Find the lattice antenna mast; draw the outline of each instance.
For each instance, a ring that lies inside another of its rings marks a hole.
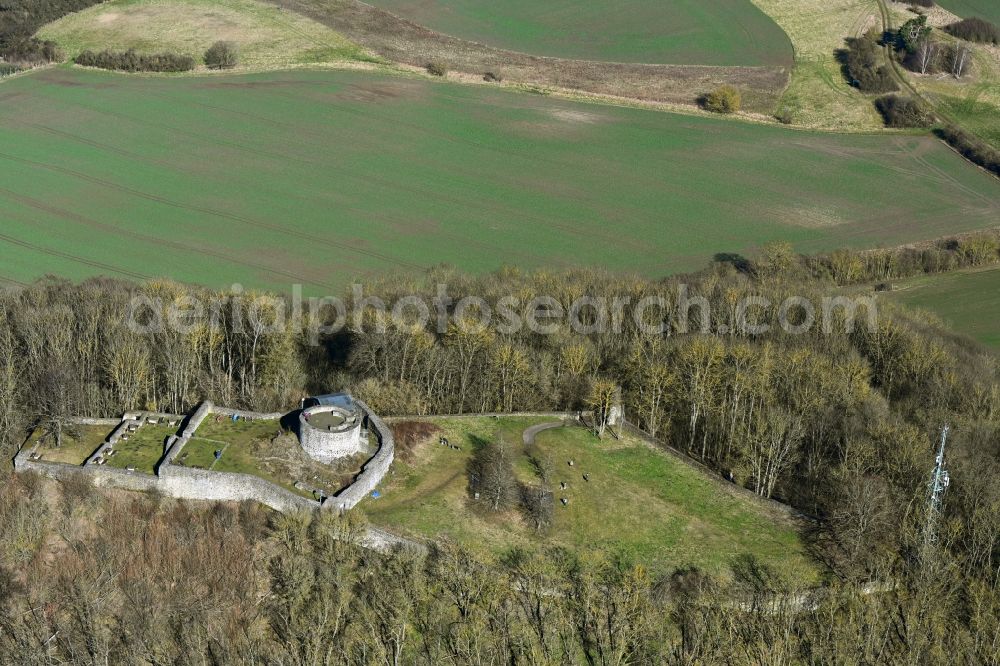
[[[936,458],[936,465],[932,473],[931,480],[928,486],[929,492],[927,522],[925,528],[925,543],[934,543],[937,539],[936,528],[942,505],[943,496],[950,483],[950,477],[944,462],[945,449],[950,431],[950,427],[946,424],[942,431],[939,449]]]

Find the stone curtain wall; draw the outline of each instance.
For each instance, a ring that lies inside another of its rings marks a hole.
[[[168,496],[181,499],[216,501],[256,501],[280,512],[292,512],[298,510],[312,510],[319,507],[319,502],[298,495],[256,476],[244,474],[203,470],[174,465],[163,465],[160,469],[158,481],[161,492]]]
[[[90,426],[104,426],[113,427],[119,425],[122,419],[106,418],[97,418],[77,417],[69,419],[69,423],[77,425]]]
[[[159,481],[157,477],[142,473],[100,466],[81,466],[52,462],[30,460],[30,456],[34,453],[36,447],[26,448],[15,457],[14,464],[16,473],[33,472],[45,477],[61,481],[77,476],[85,476],[95,486],[147,492],[159,489]]]
[[[117,423],[118,425],[101,446],[84,462],[84,466],[89,468],[107,452],[111,450],[114,446],[128,430],[130,426],[135,425],[142,427],[146,424],[147,419],[165,420],[178,423],[183,422],[184,416],[172,414],[153,412],[133,412],[125,413],[120,421],[116,421],[100,419],[79,419],[80,422],[87,420]]]
[[[388,471],[394,457],[394,441],[392,433],[388,426],[363,402],[355,399],[356,404],[360,407],[367,417],[370,429],[374,430],[379,441],[380,446],[375,455],[364,465],[363,470],[349,487],[340,492],[336,497],[326,499],[323,508],[344,511],[351,509],[376,488]]]
[[[37,449],[37,445],[24,447],[15,458],[14,463],[16,472],[33,472],[58,481],[82,475],[98,487],[108,487],[136,491],[157,491],[172,498],[215,501],[256,501],[282,512],[319,508],[319,502],[298,495],[256,476],[194,469],[170,464],[201,424],[212,412],[230,416],[237,414],[259,419],[278,419],[282,413],[266,414],[215,407],[210,401],[201,404],[182,426],[181,434],[167,439],[167,453],[158,467],[156,476],[145,473],[89,464],[106,450],[112,448],[132,424],[141,423],[148,418],[175,420],[181,424],[185,417],[178,415],[141,412],[126,412],[121,419],[73,419],[74,423],[89,425],[106,425],[110,428],[118,424],[105,443],[81,466],[30,459]]]
[[[186,440],[192,436],[207,416],[211,413],[214,406],[211,401],[205,401],[195,411],[184,425],[183,429],[180,436]]]

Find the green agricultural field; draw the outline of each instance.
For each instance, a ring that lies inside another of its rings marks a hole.
[[[481,509],[468,494],[467,466],[477,445],[502,436],[516,454],[514,468],[521,482],[538,483],[520,437],[525,428],[544,419],[507,417],[496,420],[490,418],[432,419],[451,443],[461,445],[461,452],[437,445],[437,433],[430,440],[398,456],[377,500],[366,500],[362,507],[372,524],[413,536],[451,539],[481,551],[499,553],[515,545],[562,546],[583,552],[596,551],[625,554],[661,574],[690,564],[725,576],[736,557],[751,554],[799,583],[815,583],[819,568],[808,558],[795,525],[786,515],[719,487],[721,483],[675,458],[633,438],[599,440],[584,428],[567,427],[541,432],[535,441],[539,454],[550,456],[555,470],[553,481],[555,496],[554,521],[549,533],[540,536],[516,511],[497,515]],[[568,489],[560,490],[560,481],[568,482]],[[561,505],[561,497],[569,498],[569,505]]]
[[[73,465],[82,465],[103,443],[113,428],[106,426],[90,426],[74,425],[66,428],[63,433],[61,445],[57,448],[55,444],[55,436],[41,427],[37,428],[28,439],[27,446],[33,446],[35,442],[40,442],[39,452],[42,461],[63,463]]]
[[[974,339],[1000,352],[1000,267],[976,271],[961,271],[920,277],[905,281],[897,285],[898,290],[889,295],[893,300],[911,308],[917,308],[931,312],[938,316],[954,331]]]
[[[998,24],[1000,24],[1000,3],[995,0],[937,0],[937,3],[949,11],[963,18],[976,17],[982,18]]]
[[[583,3],[570,0],[489,2],[485,0],[375,0],[372,4],[439,32],[506,49],[545,56],[617,62],[757,66],[772,65],[791,65],[792,49],[788,38],[776,24],[748,0],[674,0],[667,2],[652,0],[589,0]]]
[[[97,51],[105,49],[122,50],[132,48],[140,52],[151,53],[166,51],[191,56],[200,64],[205,50],[218,39],[235,42],[239,51],[240,68],[262,69],[368,58],[360,49],[329,28],[307,18],[256,0],[112,0],[69,15],[44,27],[38,34],[39,38],[55,41],[71,59],[86,49]]]
[[[176,427],[163,424],[144,424],[137,431],[131,434],[128,440],[117,442],[114,446],[115,454],[107,459],[108,466],[124,469],[132,467],[137,471],[149,474],[154,474],[156,465],[164,456],[166,439],[177,432]]]
[[[226,76],[138,77],[58,66],[0,82],[0,277],[25,282],[51,272],[73,279],[102,274],[141,279],[163,276],[217,287],[234,283],[285,291],[302,282],[307,293],[339,291],[352,280],[391,270],[416,271],[442,262],[479,273],[508,265],[556,268],[595,266],[653,276],[700,268],[717,252],[749,253],[772,240],[788,240],[801,252],[898,244],[987,228],[1000,219],[1000,183],[931,137],[910,135],[836,135],[704,117],[581,103],[499,89],[352,71],[295,71]]]

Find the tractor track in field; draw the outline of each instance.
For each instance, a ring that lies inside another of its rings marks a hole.
[[[191,246],[183,243],[123,229],[109,223],[102,223],[77,213],[63,209],[1,187],[0,194],[32,208],[46,212],[66,220],[82,223],[88,227],[111,233],[117,236],[126,236],[154,246],[163,246],[189,253],[198,254],[226,261],[326,289],[335,289],[332,285],[315,281],[300,275],[279,269],[233,257],[224,253]]]
[[[587,231],[568,223],[557,223],[550,219],[532,215],[502,205],[466,200],[459,197],[444,195],[432,189],[404,185],[375,174],[360,174],[348,169],[287,154],[253,148],[242,144],[191,132],[161,123],[153,123],[111,110],[75,102],[74,105],[136,124],[154,126],[203,142],[211,143],[281,161],[288,161],[335,173],[360,183],[376,183],[385,187],[449,204],[477,210],[504,214],[511,219],[522,219],[581,238],[600,239],[620,246],[624,242],[621,237],[593,230]],[[502,248],[495,244],[443,231],[437,231],[436,235],[452,240],[461,245],[472,245],[508,256],[517,256],[535,261],[543,258],[546,263],[567,267],[572,264],[567,260],[543,256],[533,253]],[[501,150],[478,142],[465,140],[429,130],[414,123],[401,124],[433,138],[492,152],[508,157],[519,157],[516,152]],[[255,114],[234,110],[224,107],[195,102],[195,104],[224,113],[231,113],[301,133],[303,128]],[[150,160],[104,144],[54,129],[66,137],[148,163]],[[375,218],[402,225],[410,221],[348,206],[342,208],[365,218]],[[338,106],[338,110],[363,118],[372,118],[373,114]],[[149,93],[174,104],[180,103],[177,98],[161,93]],[[545,160],[558,169],[566,169],[568,165],[557,160]],[[426,267],[399,261],[400,266],[422,270]],[[321,132],[306,129],[305,133],[321,138],[328,138]],[[597,202],[587,197],[576,197],[582,201]],[[739,206],[730,205],[734,213],[739,212]],[[635,242],[636,249],[640,249],[641,243]],[[516,232],[508,224],[508,232]],[[283,95],[291,99],[297,99],[292,95]]]
[[[533,216],[500,205],[466,201],[458,197],[443,195],[436,191],[401,184],[374,174],[360,175],[345,168],[308,162],[312,165],[322,167],[358,181],[379,183],[385,187],[448,203],[476,209],[505,213],[509,216],[533,221],[540,225],[583,238],[597,238],[620,246],[628,240],[612,234],[604,234],[596,230],[583,231],[571,224],[557,223],[548,218]],[[375,118],[389,125],[404,127],[415,133],[455,145],[468,147],[502,156],[537,163],[548,164],[560,171],[574,166],[566,161],[537,157],[526,158],[518,151],[504,149],[441,132],[437,132],[419,124],[388,118],[372,111],[338,106],[336,111],[367,120]],[[191,102],[198,106],[255,120],[294,132],[307,134],[324,139],[329,138],[323,132],[286,123],[256,114],[201,102]],[[477,245],[489,250],[500,251],[497,246],[463,236],[438,233],[464,244]],[[597,205],[601,203],[594,198],[577,194],[575,200]],[[165,93],[149,93],[176,105],[179,101]],[[545,262],[571,266],[568,261],[546,256]],[[529,253],[515,252],[505,248],[504,255],[517,254],[535,259],[540,257]],[[300,98],[285,92],[277,95],[293,100]],[[643,244],[635,241],[634,245],[638,250]],[[733,205],[732,210],[737,213],[740,207]],[[613,165],[606,170],[614,172]],[[652,183],[653,187],[663,183]]]
[[[151,280],[152,276],[116,267],[112,265],[92,260],[76,255],[48,248],[12,237],[5,234],[0,234],[0,241],[34,251],[79,263],[92,267],[141,280]]]
[[[189,137],[200,142],[218,145],[280,161],[289,161],[335,173],[360,183],[374,182],[388,188],[462,207],[501,213],[522,218],[532,219],[539,224],[558,229],[577,236],[590,238],[606,236],[605,240],[621,244],[621,240],[609,235],[581,231],[568,224],[557,224],[543,218],[528,216],[523,213],[498,205],[465,200],[420,187],[406,186],[374,174],[359,174],[346,168],[306,159],[297,156],[252,148],[238,143],[213,138],[159,123],[150,123],[127,115],[79,103],[75,105],[100,113],[109,115],[141,126],[146,125],[157,127]],[[571,265],[569,260],[547,257],[533,253],[502,248],[495,244],[444,231],[435,231],[436,235],[452,240],[461,245],[471,245],[508,256],[517,256],[535,261],[542,259],[547,263],[567,267]],[[44,126],[21,123],[97,148],[110,151],[146,163],[153,163],[172,168],[177,168],[161,161],[154,161],[139,155],[115,147]],[[351,212],[362,218],[378,219],[391,224],[406,225],[410,220],[360,209],[354,206],[344,205],[339,209]],[[427,267],[397,261],[400,265],[421,270]],[[211,106],[216,110],[224,112],[231,111],[223,107]],[[260,116],[243,112],[233,112],[256,118]],[[178,101],[164,95],[158,95],[169,101]],[[284,124],[287,129],[300,129],[295,126]],[[322,137],[322,133],[309,132]]]
[[[162,160],[153,159],[133,152],[122,149],[41,124],[14,120],[9,122],[12,125],[18,125],[51,134],[55,136],[72,140],[77,142],[147,164],[153,164],[164,167],[172,168],[170,164]]]
[[[0,276],[0,282],[6,283],[17,286],[26,288],[30,286],[29,284],[12,278]]]
[[[82,180],[174,208],[203,214],[277,232],[283,235],[293,236],[299,239],[374,258],[387,263],[404,266],[416,270],[422,270],[426,267],[376,252],[367,250],[314,235],[296,231],[289,228],[206,207],[176,201],[96,177],[71,169],[24,158],[0,152],[0,158],[33,167],[75,177]]]

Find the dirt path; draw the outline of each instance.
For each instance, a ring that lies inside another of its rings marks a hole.
[[[564,426],[565,422],[563,421],[556,422],[548,422],[532,426],[524,430],[522,436],[523,443],[526,447],[533,445],[537,434],[545,430],[551,429]]]

